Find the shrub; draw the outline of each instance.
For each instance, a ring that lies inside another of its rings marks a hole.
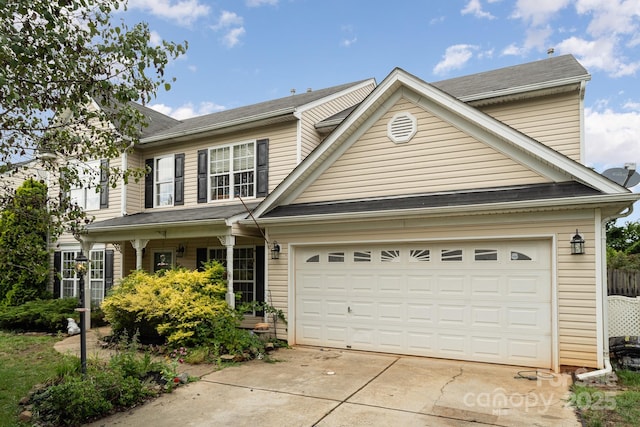
[[[214,262],[206,265],[204,271],[191,271],[184,269],[174,269],[152,274],[142,271],[137,271],[124,278],[120,283],[104,301],[102,307],[106,319],[112,326],[114,333],[121,334],[126,331],[139,333],[140,341],[144,343],[157,342],[158,337],[164,339],[170,347],[186,346],[194,346],[213,338],[220,324],[232,324],[235,329],[239,324],[239,319],[235,311],[231,309],[225,301],[226,285],[224,278],[224,268],[221,264]]]
[[[63,299],[34,300],[18,306],[12,306],[4,307],[0,314],[0,329],[19,331],[35,331],[55,333],[61,331],[67,332],[67,318],[74,318],[78,322],[78,313],[74,311],[78,304],[78,300],[74,298],[67,298]]]
[[[169,368],[164,363],[153,361],[149,353],[140,353],[135,337],[132,342],[123,347],[120,341],[116,352],[108,362],[92,359],[88,361],[86,374],[82,376],[79,359],[71,356],[65,357],[56,370],[57,376],[49,381],[49,386],[45,388],[38,388],[32,395],[29,403],[33,405],[33,409],[35,425],[45,426],[80,425],[114,411],[135,406],[165,391],[171,391],[172,387],[165,387],[160,373]]]

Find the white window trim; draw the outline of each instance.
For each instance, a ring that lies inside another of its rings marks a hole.
[[[78,171],[78,182],[73,185],[69,188],[69,192],[70,200],[74,202],[83,209],[87,211],[100,210],[100,176],[101,160],[93,160],[82,163],[76,161],[71,165]],[[88,206],[87,200],[91,199],[94,205]],[[79,198],[76,195],[81,194]],[[90,173],[86,173],[90,170]]]
[[[154,207],[170,207],[174,206],[175,200],[175,154],[166,155],[154,157],[153,184],[153,203]],[[171,169],[172,171],[170,181],[163,181],[162,184],[170,183],[172,188],[171,193],[171,202],[167,204],[159,204],[158,200],[160,193],[158,187],[160,183],[157,179],[158,174],[159,170],[158,166],[158,162],[164,159],[171,159],[172,163]]]
[[[257,139],[252,139],[211,147],[208,148],[207,165],[207,201],[210,203],[215,203],[232,201],[237,199],[234,189],[235,185],[234,179],[234,175],[236,172],[233,167],[234,155],[235,148],[242,145],[253,144],[253,163],[252,167],[253,175],[253,196],[243,196],[242,199],[256,199],[257,183]],[[211,152],[219,149],[229,148],[229,171],[227,172],[229,176],[229,197],[225,199],[213,199],[211,196],[211,179],[212,175],[211,168]]]

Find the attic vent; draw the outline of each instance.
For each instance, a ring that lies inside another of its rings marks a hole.
[[[394,115],[392,119],[389,122],[387,128],[387,135],[394,143],[406,143],[414,136],[417,130],[417,122],[415,117],[411,114],[407,112],[402,112]]]

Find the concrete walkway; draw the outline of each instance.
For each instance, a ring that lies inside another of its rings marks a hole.
[[[568,405],[570,376],[541,374],[537,380],[517,378],[518,374],[535,375],[529,368],[330,349],[297,347],[277,351],[273,354],[274,364],[256,360],[217,371],[211,366],[200,366],[197,373],[186,366],[188,374],[201,377],[200,381],[183,386],[140,407],[94,422],[89,426],[206,426],[223,425],[246,426],[470,426],[580,426],[573,409]],[[71,337],[55,347],[62,352],[76,351],[80,342]],[[102,350],[93,346],[97,356]]]

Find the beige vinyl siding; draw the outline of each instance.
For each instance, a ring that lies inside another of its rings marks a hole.
[[[549,182],[548,180],[483,143],[478,141],[403,98],[379,120],[332,165],[297,199],[296,203],[410,194]],[[417,118],[417,133],[408,143],[396,144],[387,137],[387,123],[397,112],[409,112]]]
[[[576,161],[580,161],[580,97],[578,91],[574,92],[544,97],[523,101],[505,103],[500,105],[479,108],[484,112]]]
[[[184,143],[150,148],[140,153],[141,165],[147,159],[170,154],[185,153],[184,190],[184,205],[176,208],[200,207],[205,205],[197,203],[197,154],[199,150],[267,138],[269,139],[269,192],[274,189],[296,165],[296,122],[289,122],[259,129],[244,131],[213,138],[203,138]],[[138,184],[138,192],[141,207],[144,207],[144,180]],[[173,207],[166,208],[154,208],[154,210],[165,210],[176,209]],[[137,192],[129,190],[132,198]],[[227,202],[222,201],[213,203],[223,204]]]
[[[315,125],[323,120],[351,107],[359,103],[376,87],[373,81],[372,83],[321,105],[305,111],[301,114],[301,161],[321,142],[321,137],[315,129]]]
[[[141,177],[136,183],[136,179],[130,179],[127,185],[126,203],[125,207],[126,213],[130,215],[133,214],[138,213],[144,210],[144,177]],[[127,159],[128,167],[133,170],[138,169],[143,169],[145,165],[142,155],[139,151],[132,152],[134,153],[129,154]]]
[[[597,367],[596,283],[594,233],[594,219],[592,211],[583,211],[572,214],[571,219],[562,219],[561,214],[543,213],[481,216],[474,225],[473,218],[459,219],[416,219],[380,221],[374,225],[365,223],[347,223],[330,226],[308,226],[269,227],[270,239],[279,241],[282,248],[279,260],[269,260],[268,281],[274,306],[289,313],[288,301],[294,297],[288,295],[289,285],[289,244],[309,243],[320,244],[334,244],[364,242],[423,241],[444,241],[455,238],[459,241],[514,238],[525,239],[540,235],[551,243],[550,236],[555,236],[557,246],[551,251],[556,253],[557,275],[555,279],[557,283],[558,322],[559,362],[564,365]],[[586,254],[580,256],[570,255],[569,241],[577,226],[586,241]],[[278,333],[283,335],[287,332],[283,329]],[[293,324],[293,320],[289,318],[289,325]]]

